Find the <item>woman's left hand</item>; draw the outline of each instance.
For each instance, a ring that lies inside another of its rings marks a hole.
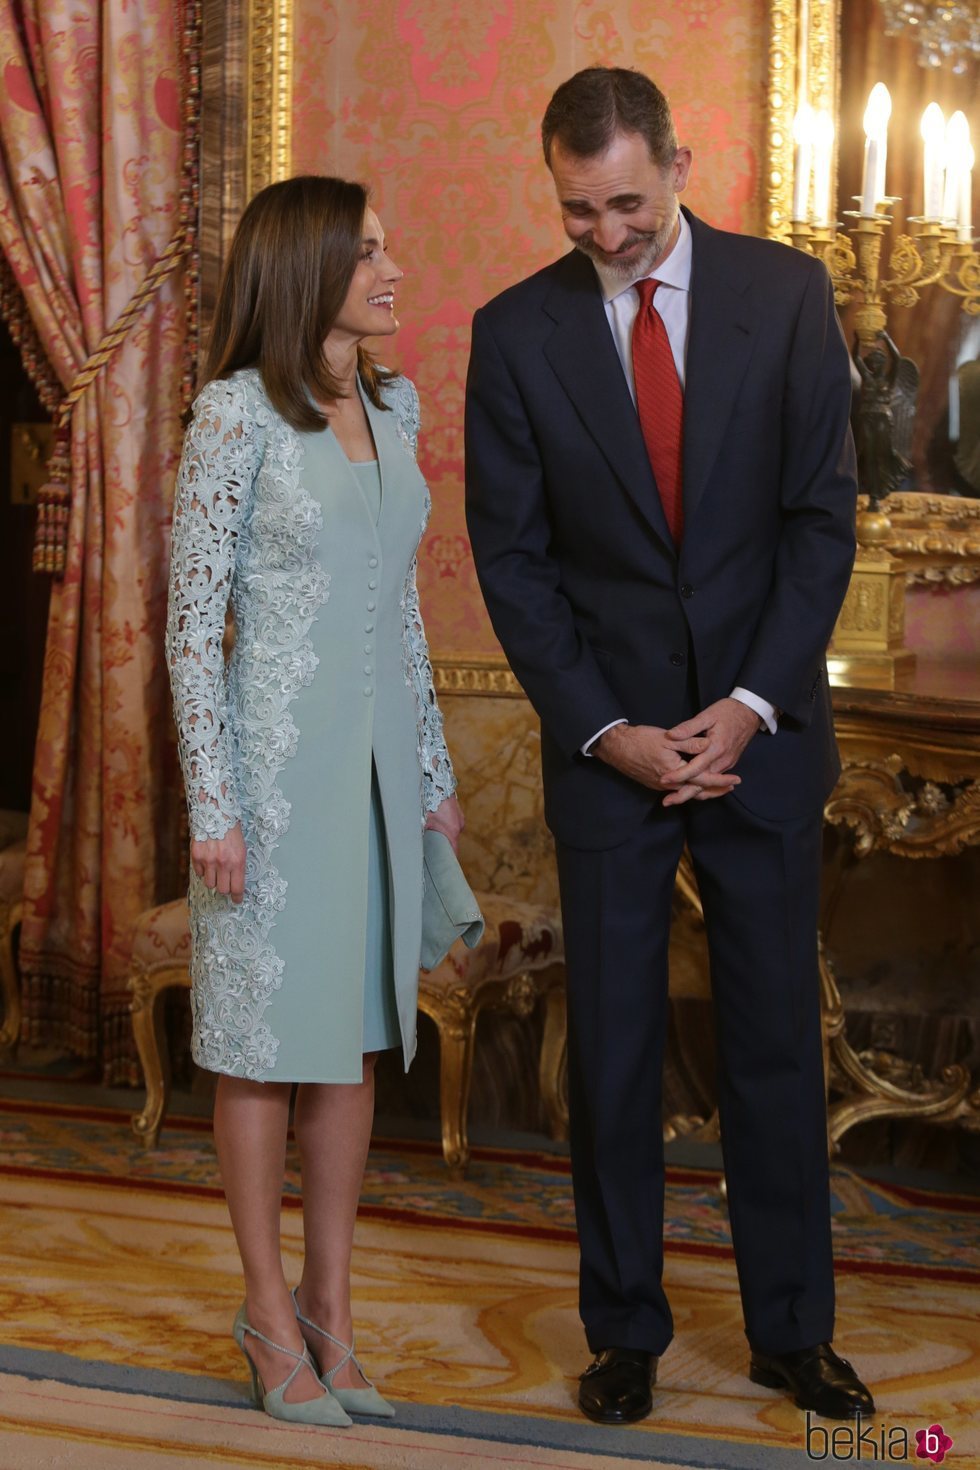
[[[450,842],[457,857],[459,837],[465,825],[465,820],[457,798],[453,796],[445,799],[436,810],[428,814],[425,824],[426,830],[436,830],[442,832]]]

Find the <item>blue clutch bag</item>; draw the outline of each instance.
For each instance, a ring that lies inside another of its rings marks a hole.
[[[426,970],[433,970],[445,957],[454,942],[461,938],[469,948],[475,947],[483,936],[485,924],[477,902],[448,839],[442,832],[430,829],[423,832],[424,887],[422,909],[422,942],[420,964]]]

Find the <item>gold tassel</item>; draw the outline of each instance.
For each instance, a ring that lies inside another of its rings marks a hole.
[[[65,572],[69,517],[71,465],[69,424],[59,424],[55,434],[52,452],[47,466],[48,478],[39,491],[33,555],[33,571],[61,577]]]

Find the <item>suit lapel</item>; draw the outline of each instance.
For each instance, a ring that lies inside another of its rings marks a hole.
[[[563,388],[620,482],[663,543],[673,551],[673,542],[655,483],[639,422],[605,313],[597,278],[591,264],[582,253],[574,251],[560,262],[560,268],[543,308],[556,324],[544,347],[544,353]]]
[[[685,528],[690,526],[724,440],[733,406],[755,345],[759,323],[756,314],[741,293],[745,283],[731,284],[728,254],[724,247],[724,237],[685,210],[692,232],[691,312],[687,354],[684,412],[684,493]]]

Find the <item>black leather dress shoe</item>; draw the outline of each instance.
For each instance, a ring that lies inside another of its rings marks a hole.
[[[842,1419],[872,1416],[875,1412],[875,1405],[871,1394],[858,1377],[850,1363],[837,1356],[830,1343],[823,1343],[811,1348],[774,1355],[752,1349],[749,1373],[751,1381],[769,1387],[787,1389],[793,1395],[796,1406],[829,1418]]]
[[[619,1425],[635,1422],[650,1414],[652,1403],[651,1388],[656,1379],[658,1359],[653,1353],[635,1349],[609,1348],[599,1352],[593,1362],[580,1377],[579,1406],[588,1418],[600,1423]]]

